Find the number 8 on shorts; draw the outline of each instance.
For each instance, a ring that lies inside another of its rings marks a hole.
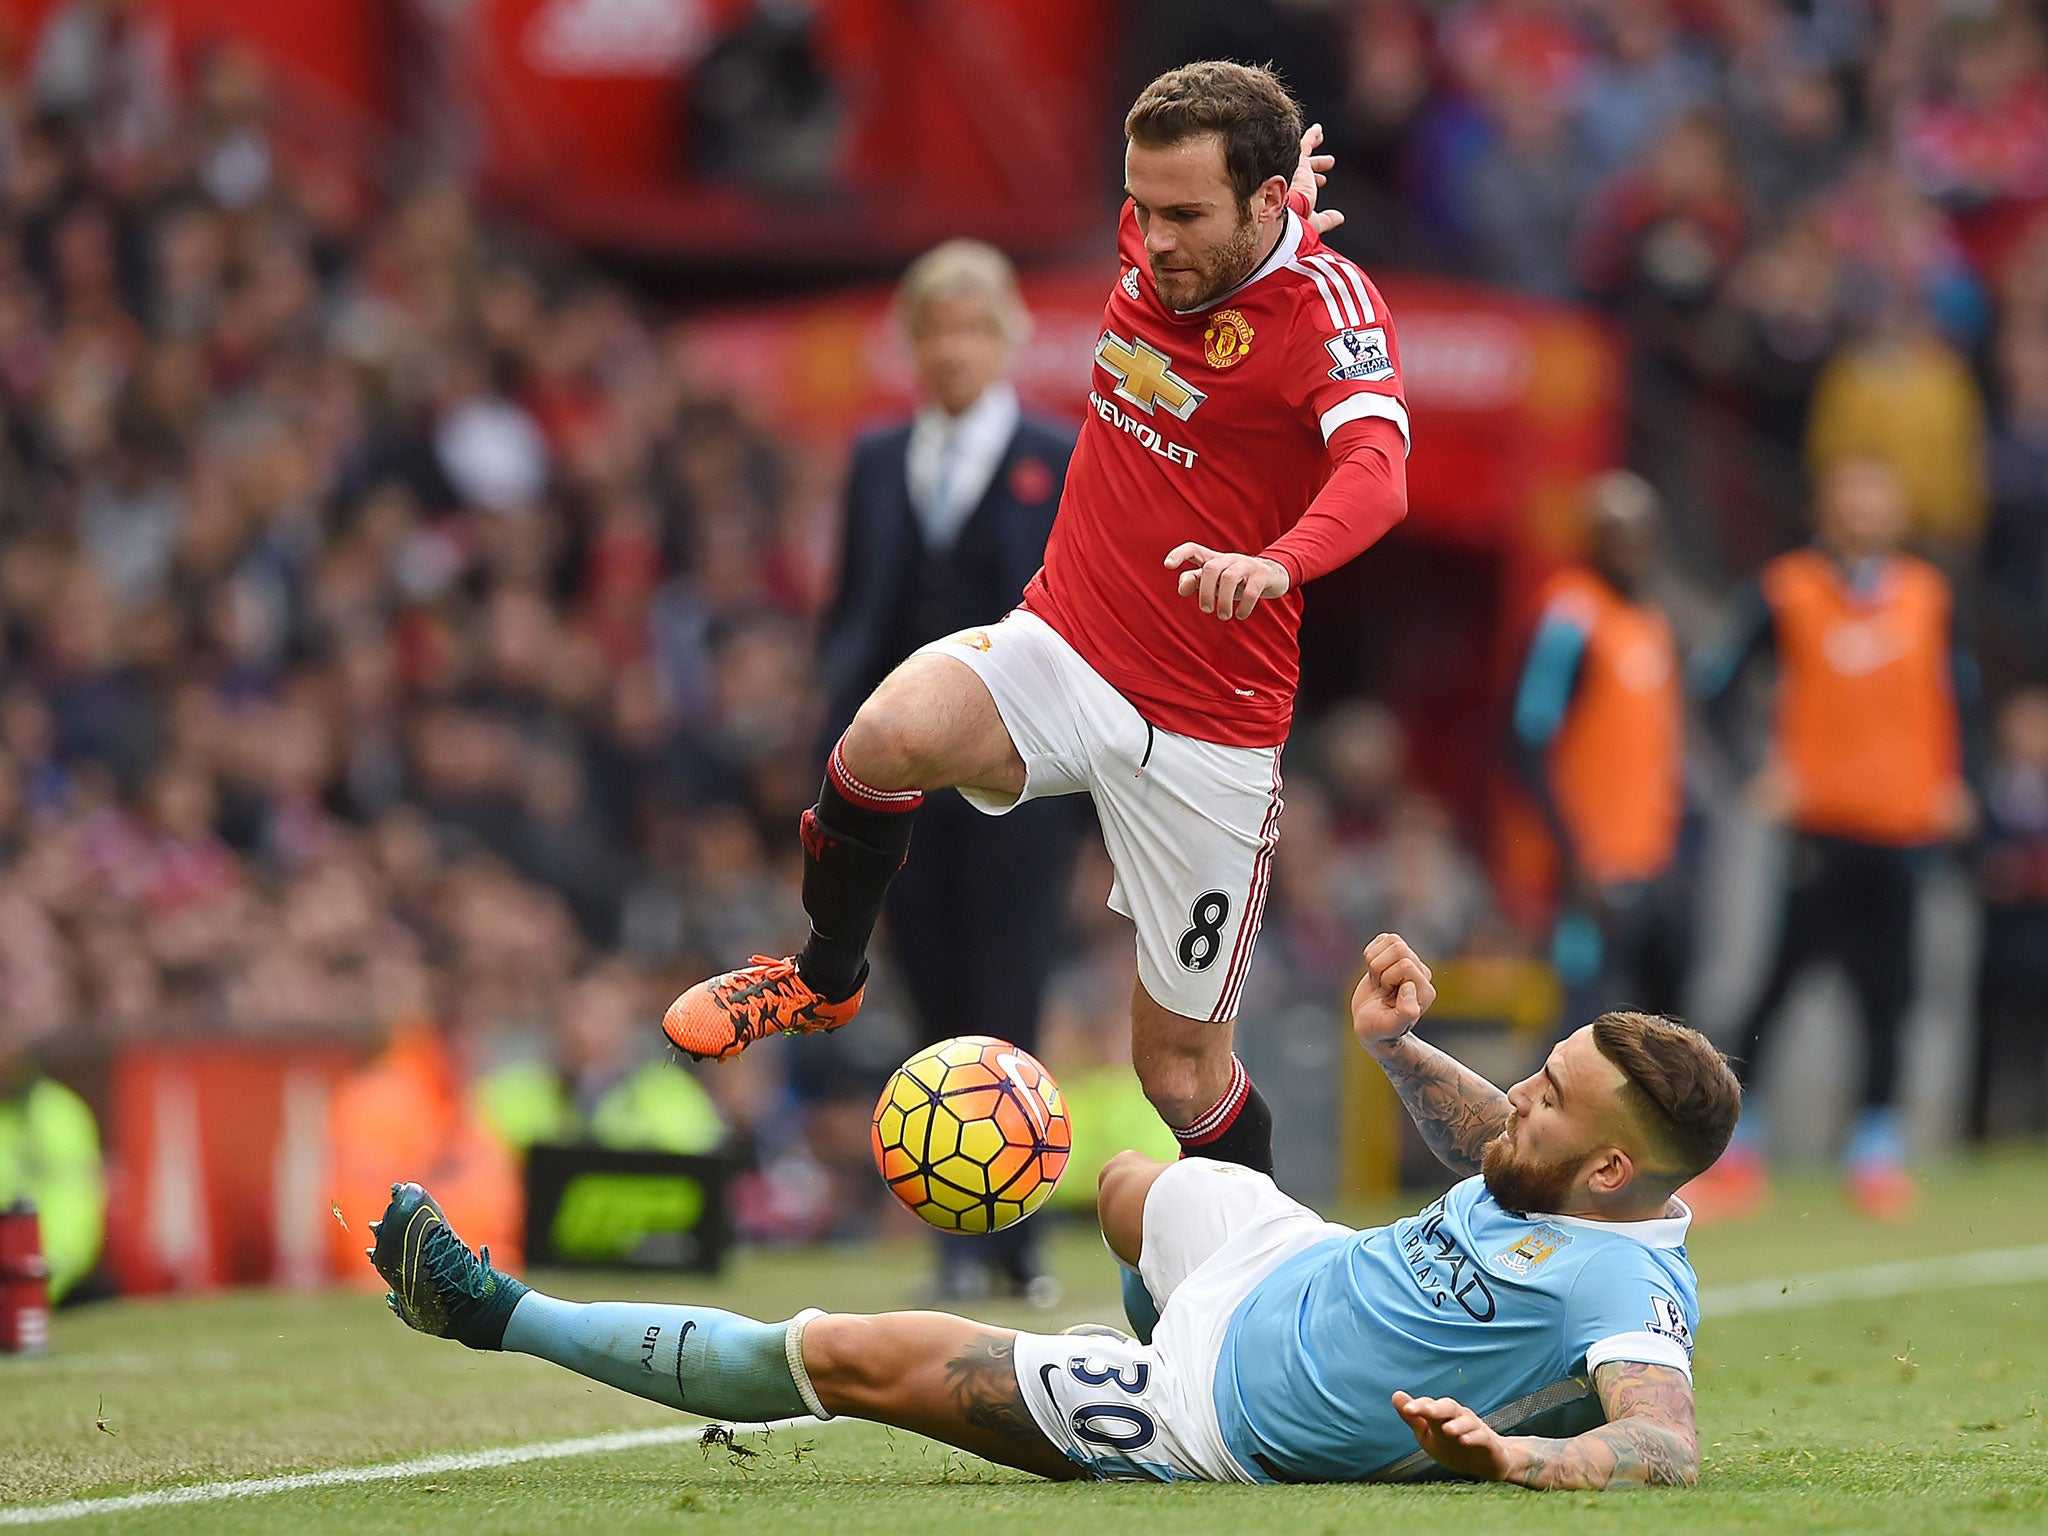
[[[1221,891],[1211,890],[1197,898],[1190,911],[1190,925],[1179,940],[1178,953],[1182,966],[1192,971],[1205,971],[1214,963],[1222,948],[1222,932],[1231,910],[1230,897]]]

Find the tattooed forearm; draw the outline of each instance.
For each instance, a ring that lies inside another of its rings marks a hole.
[[[1679,1370],[1645,1363],[1616,1361],[1600,1367],[1594,1377],[1609,1424],[1569,1439],[1519,1439],[1528,1459],[1513,1480],[1533,1488],[1588,1489],[1641,1486],[1694,1486],[1698,1476],[1698,1452],[1691,1385]]]
[[[1432,1152],[1453,1171],[1466,1175],[1478,1172],[1486,1144],[1501,1133],[1509,1117],[1509,1103],[1503,1092],[1441,1050],[1408,1034],[1376,1044],[1372,1049]]]
[[[1536,1489],[1591,1490],[1643,1486],[1694,1486],[1697,1481],[1697,1451],[1692,1439],[1669,1426],[1644,1419],[1608,1425],[1568,1439],[1530,1439],[1523,1442],[1529,1459],[1515,1481]]]
[[[989,1333],[971,1341],[947,1362],[946,1372],[954,1403],[966,1423],[992,1432],[1023,1435],[1037,1441],[1043,1439],[1024,1402],[1015,1375],[1013,1338],[1009,1335]]]

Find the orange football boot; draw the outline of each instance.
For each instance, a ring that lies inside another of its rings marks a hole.
[[[1845,1181],[1845,1193],[1851,1206],[1866,1218],[1889,1223],[1899,1223],[1909,1220],[1918,1207],[1919,1190],[1910,1173],[1896,1161],[1872,1160],[1849,1168]]]
[[[1747,1146],[1728,1149],[1716,1163],[1677,1192],[1692,1212],[1695,1226],[1703,1226],[1743,1219],[1759,1212],[1769,1197],[1769,1175],[1762,1155]]]
[[[723,1060],[770,1034],[796,1035],[836,1030],[851,1020],[861,1007],[865,984],[843,1000],[831,1003],[802,980],[794,958],[777,958],[755,955],[747,966],[709,978],[685,991],[666,1010],[662,1027],[670,1043],[697,1060]]]

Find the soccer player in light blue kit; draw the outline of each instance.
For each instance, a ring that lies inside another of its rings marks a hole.
[[[1386,1072],[1435,1153],[1465,1180],[1413,1217],[1363,1232],[1328,1223],[1246,1168],[1192,1157],[1170,1165],[1125,1152],[1103,1172],[1099,1215],[1110,1248],[1138,1271],[1160,1314],[1150,1337],[1019,1334],[939,1313],[840,1315],[811,1312],[771,1325],[710,1307],[562,1301],[531,1290],[468,1251],[419,1185],[398,1185],[370,1254],[409,1325],[478,1347],[530,1353],[647,1398],[718,1419],[860,1416],[918,1432],[1044,1476],[1239,1481],[1411,1480],[1435,1474],[1573,1490],[1696,1482],[1698,1462],[1690,1365],[1698,1296],[1682,1243],[1690,1216],[1674,1192],[1721,1155],[1738,1115],[1740,1090],[1723,1059],[1698,1033],[1653,1015],[1607,1014],[1558,1043],[1537,1072],[1505,1093],[1409,1032],[1435,999],[1430,970],[1397,935],[1382,935],[1365,950],[1366,973],[1351,1001],[1355,1034]]]

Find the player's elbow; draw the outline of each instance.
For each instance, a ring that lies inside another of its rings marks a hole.
[[[1699,1460],[1697,1434],[1690,1428],[1672,1424],[1658,1424],[1654,1434],[1642,1449],[1640,1482],[1645,1486],[1691,1488],[1698,1486]]]
[[[1696,1488],[1699,1480],[1699,1467],[1696,1450],[1682,1456],[1674,1456],[1668,1463],[1649,1469],[1644,1481],[1646,1486],[1657,1487]]]
[[[1688,1488],[1697,1487],[1699,1480],[1699,1456],[1696,1436],[1691,1433],[1679,1434],[1680,1448],[1673,1462],[1671,1485]]]

